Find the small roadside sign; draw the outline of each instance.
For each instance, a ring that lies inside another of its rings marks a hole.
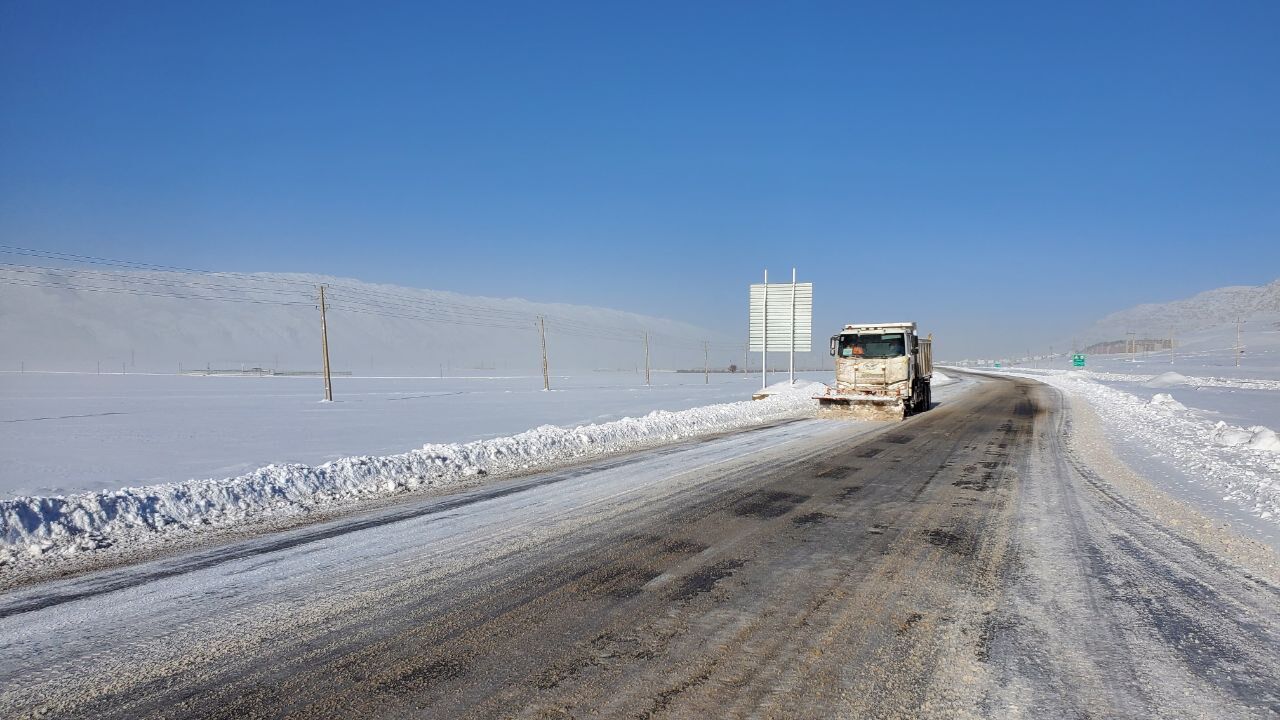
[[[1084,367],[1086,359],[1084,354],[1074,354],[1072,357],[1072,365],[1075,367]]]
[[[995,362],[994,365],[995,368],[999,368],[1001,367],[1001,363],[999,362]]]

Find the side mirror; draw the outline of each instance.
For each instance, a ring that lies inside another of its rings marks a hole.
[[[836,356],[839,336],[832,336],[830,339],[830,356]]]

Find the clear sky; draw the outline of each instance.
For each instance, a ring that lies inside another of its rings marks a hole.
[[[601,305],[745,331],[746,287],[765,269],[815,282],[817,337],[844,322],[916,318],[950,344],[945,356],[1040,347],[1113,310],[1229,284],[1261,284],[1280,274],[1280,2],[933,3],[473,3],[55,2],[0,2],[0,238],[8,244],[219,270],[317,272],[468,293]]]

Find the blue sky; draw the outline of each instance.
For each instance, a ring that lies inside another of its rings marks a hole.
[[[816,286],[817,336],[845,321],[916,318],[963,354],[1044,346],[1109,311],[1229,284],[1261,284],[1280,274],[1280,3],[438,3],[118,3],[5,1],[0,9],[0,237],[8,244],[212,269],[318,272],[421,287],[615,307],[745,332],[746,286],[767,266],[780,277],[794,265]]]

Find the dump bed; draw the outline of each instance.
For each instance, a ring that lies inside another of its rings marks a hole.
[[[926,379],[931,379],[933,370],[932,353],[932,342],[931,338],[919,339],[919,368],[920,376]]]

